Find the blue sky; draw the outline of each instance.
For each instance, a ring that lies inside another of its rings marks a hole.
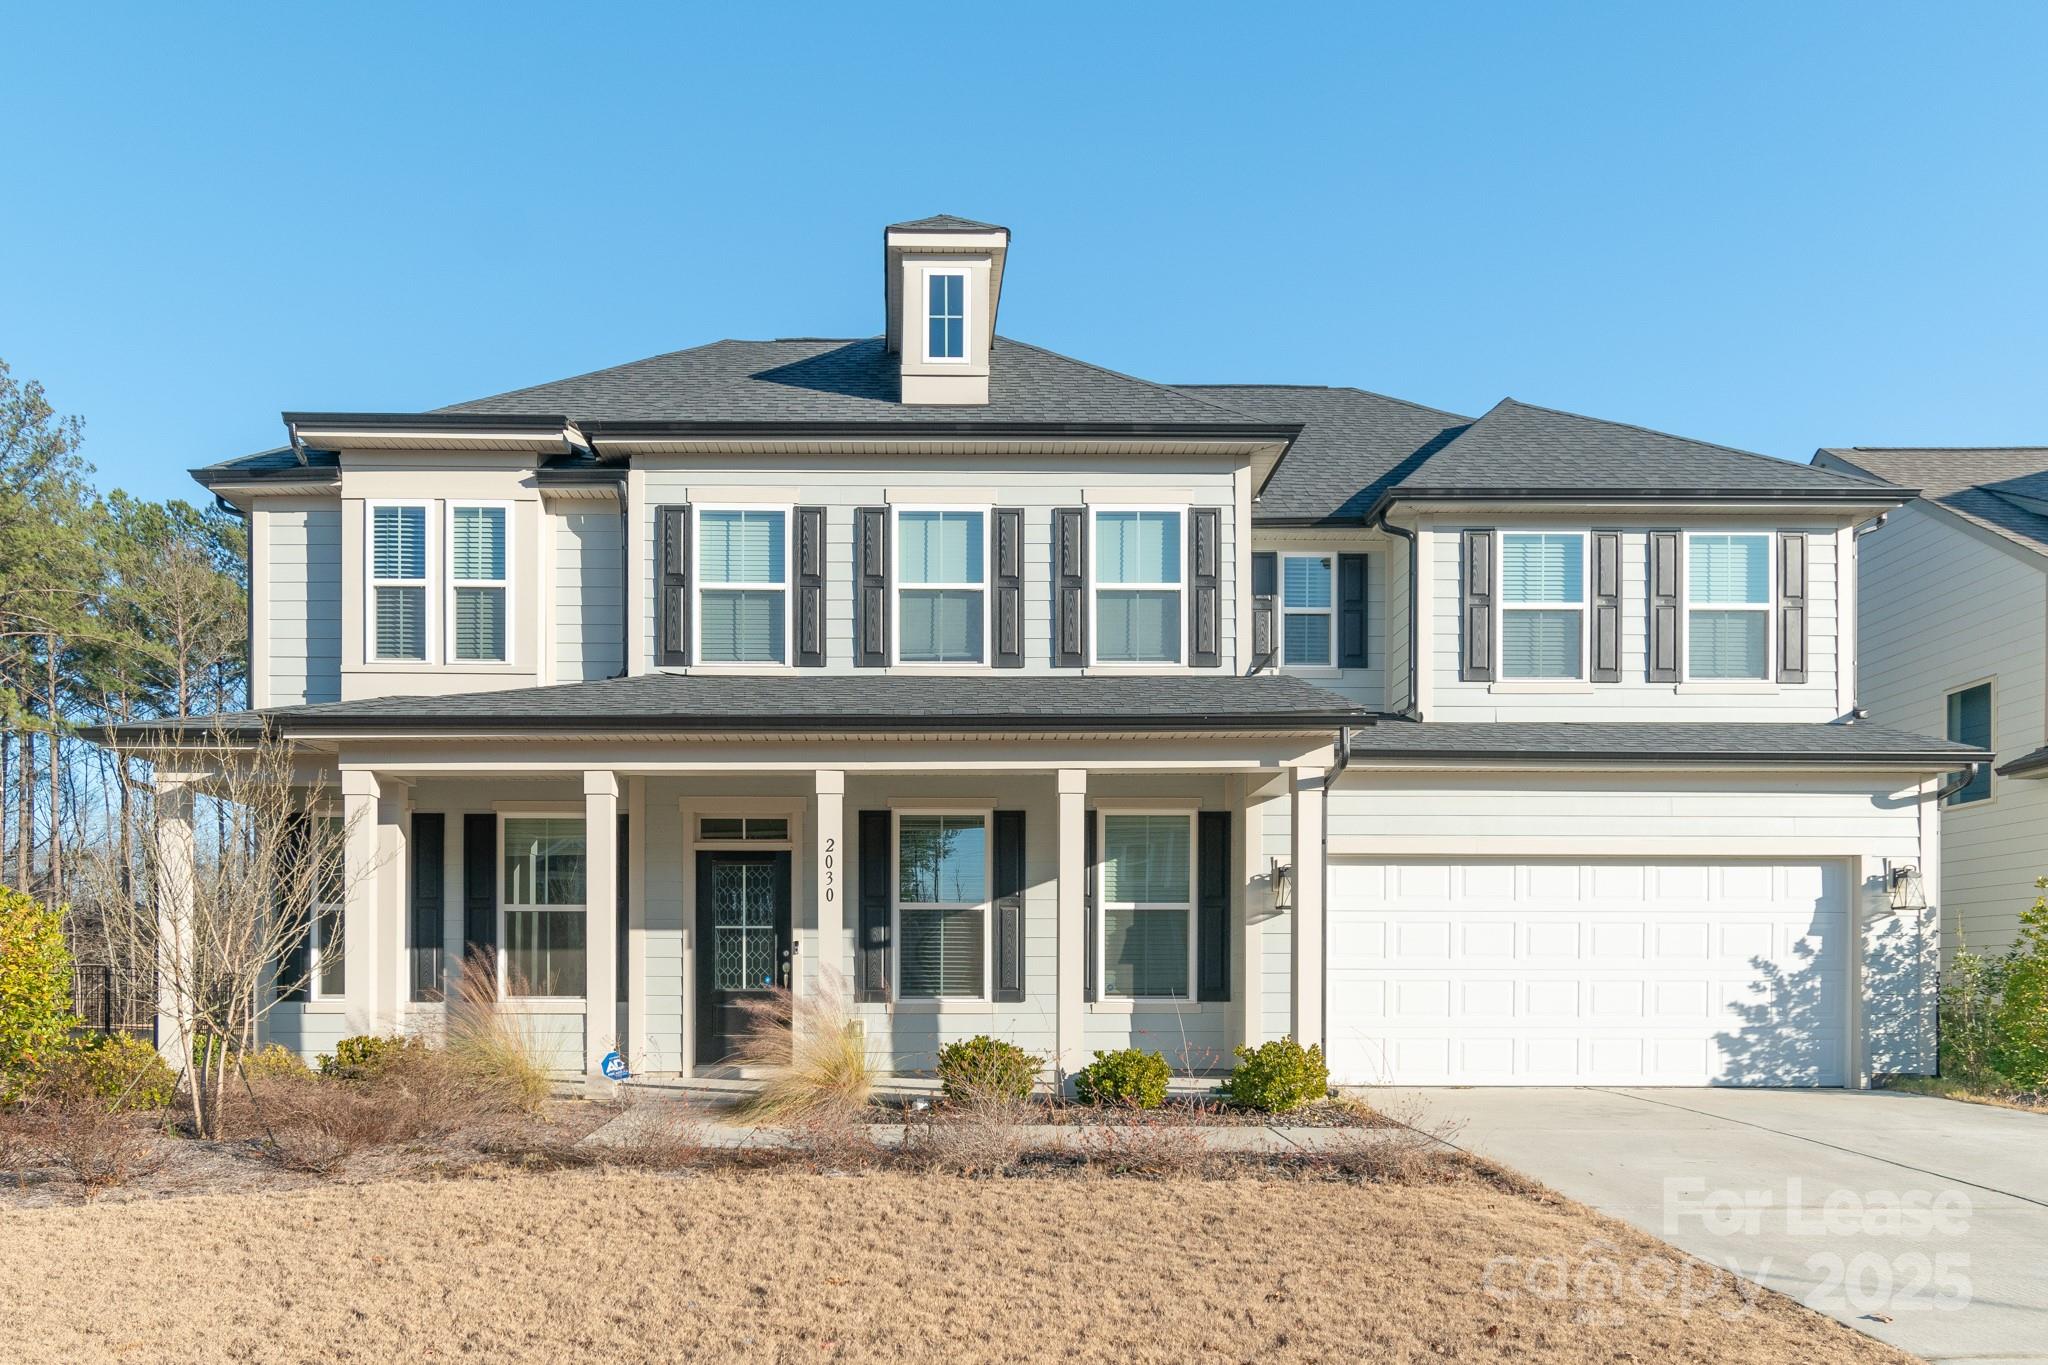
[[[863,335],[880,330],[879,228],[940,210],[1007,223],[1015,233],[1002,315],[1005,333],[1153,379],[1352,384],[1471,414],[1507,395],[1803,460],[1820,444],[2048,443],[2038,401],[2048,360],[2046,5],[1540,4],[931,8],[664,6],[104,6],[1,5],[9,58],[0,96],[10,166],[0,204],[0,355],[85,419],[102,482],[154,496],[197,496],[184,468],[278,444],[280,409],[417,410],[728,336]]]

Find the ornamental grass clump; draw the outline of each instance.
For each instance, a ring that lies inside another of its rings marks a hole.
[[[746,1023],[732,1061],[744,1069],[761,1072],[760,1088],[736,1112],[743,1122],[780,1125],[809,1133],[837,1135],[849,1120],[864,1114],[875,1080],[876,1067],[859,1024],[850,1017],[843,981],[829,969],[820,972],[816,991],[800,996],[779,988],[743,1002]]]
[[[449,994],[443,1047],[450,1061],[495,1096],[505,1108],[530,1114],[541,1111],[553,1088],[544,1052],[528,1016],[499,1007],[496,966],[485,954],[473,953],[464,962]]]
[[[1140,1109],[1156,1109],[1165,1102],[1171,1072],[1163,1055],[1136,1048],[1127,1048],[1114,1051],[1096,1051],[1092,1062],[1075,1073],[1075,1093],[1082,1102],[1099,1105],[1119,1105]]]

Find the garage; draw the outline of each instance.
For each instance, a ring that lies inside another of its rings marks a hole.
[[[1459,859],[1334,859],[1328,869],[1327,955],[1329,1060],[1334,1081],[1347,1084],[1840,1086],[1848,1075],[1849,872],[1843,861]]]

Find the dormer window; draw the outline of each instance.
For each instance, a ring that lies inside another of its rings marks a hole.
[[[966,276],[964,271],[926,271],[927,323],[926,361],[965,361],[967,357]]]

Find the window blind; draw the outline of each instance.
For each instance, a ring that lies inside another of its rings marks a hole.
[[[1180,513],[1171,511],[1104,511],[1096,515],[1095,567],[1098,584],[1147,583],[1178,583],[1180,579]]]
[[[1111,906],[1104,911],[1104,982],[1109,995],[1135,997],[1180,997],[1188,995],[1189,945],[1189,914],[1186,910],[1122,909]]]
[[[1583,601],[1584,591],[1583,541],[1577,536],[1519,533],[1504,535],[1502,549],[1502,594],[1505,603],[1550,603]]]
[[[506,656],[505,628],[507,623],[503,588],[475,587],[457,587],[454,592],[452,625],[456,658],[465,661],[502,661]]]
[[[784,583],[786,537],[783,511],[768,509],[709,510],[700,514],[698,536],[700,574],[706,583]]]
[[[1761,535],[1692,536],[1688,577],[1689,599],[1694,604],[1728,604],[1767,605],[1770,601],[1768,538]]]
[[[426,575],[426,510],[420,506],[379,506],[373,509],[373,577],[380,579],[423,579]]]
[[[904,584],[953,584],[982,582],[983,571],[983,514],[978,511],[906,511],[898,514],[899,560]]]
[[[1099,592],[1096,649],[1100,662],[1154,662],[1175,660],[1179,657],[1180,621],[1178,594],[1170,591],[1117,590]]]
[[[453,509],[450,553],[453,578],[460,581],[479,580],[502,581],[505,577],[506,538],[505,533],[505,509],[498,507],[459,506]]]
[[[380,659],[423,659],[425,655],[426,631],[425,588],[421,586],[378,586],[375,590],[376,617],[375,624],[376,657]]]
[[[1105,815],[1102,859],[1105,902],[1178,905],[1190,900],[1191,818],[1183,815]]]
[[[901,995],[908,997],[979,997],[983,995],[984,936],[984,911],[980,909],[903,909],[899,912],[902,942]]]
[[[905,590],[903,590],[898,629],[901,658],[908,662],[981,662],[982,593],[975,591],[940,589]]]
[[[779,662],[784,656],[784,627],[783,594],[779,591],[740,591],[707,589],[702,592],[700,631],[701,659],[706,662]]]
[[[1580,614],[1574,611],[1516,609],[1504,611],[1501,629],[1500,664],[1503,678],[1578,678],[1581,639]]]

